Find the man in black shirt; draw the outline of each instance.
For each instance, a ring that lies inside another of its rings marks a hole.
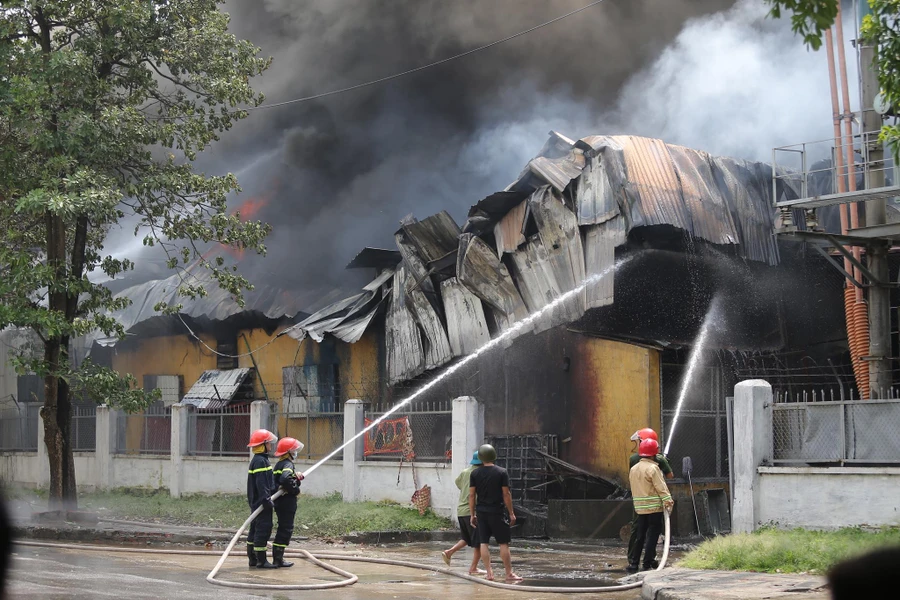
[[[469,504],[472,525],[476,530],[476,535],[480,544],[481,557],[484,563],[488,580],[494,580],[490,559],[489,545],[491,536],[495,538],[500,547],[500,554],[505,570],[507,581],[519,581],[523,579],[512,571],[509,544],[511,539],[510,528],[516,521],[509,485],[509,477],[506,470],[493,464],[497,457],[495,448],[487,444],[480,447],[478,455],[484,466],[473,471],[470,477]],[[508,523],[505,518],[504,506],[508,513]]]

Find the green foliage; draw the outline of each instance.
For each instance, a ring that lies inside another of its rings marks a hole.
[[[875,64],[881,91],[892,106],[900,107],[900,13],[900,0],[867,0],[872,12],[864,17],[860,33],[863,42],[875,46],[877,50]],[[792,31],[802,36],[808,46],[816,50],[821,47],[824,34],[835,22],[839,7],[839,0],[765,0],[772,6],[771,15],[779,19],[785,11],[791,12]],[[896,125],[883,125],[880,137],[882,142],[888,145],[896,158],[900,158],[900,128]]]
[[[191,525],[235,529],[240,526],[249,514],[246,497],[242,495],[189,495],[175,500],[166,491],[121,489],[116,491],[81,494],[81,506],[107,517],[150,521],[175,525]],[[423,516],[415,509],[394,504],[370,502],[344,503],[338,492],[322,498],[313,497],[302,494],[298,497],[298,508],[295,520],[295,535],[318,537],[335,537],[355,532],[378,531],[421,531],[434,530],[449,527],[449,522],[429,511]]]
[[[765,0],[772,5],[771,14],[774,18],[781,18],[783,10],[791,13],[792,30],[797,34],[803,37],[805,43],[816,51],[821,47],[823,34],[834,24],[839,9],[839,0]]]
[[[59,377],[98,400],[133,409],[150,399],[137,393],[133,381],[89,363],[75,374],[64,357],[68,339],[98,331],[107,336],[124,336],[121,325],[108,316],[130,303],[92,281],[94,275],[117,277],[134,267],[131,258],[105,253],[104,244],[108,231],[127,219],[147,244],[163,248],[173,269],[210,269],[213,281],[240,301],[242,290],[251,288],[247,280],[222,262],[204,259],[204,252],[213,244],[264,253],[269,226],[228,214],[226,199],[239,188],[234,174],[211,176],[193,171],[192,160],[247,113],[241,107],[259,105],[263,98],[250,87],[250,79],[267,68],[271,60],[257,56],[260,49],[227,33],[229,16],[219,11],[217,0],[8,0],[0,8],[0,330],[9,326],[33,329],[47,348],[62,347],[62,357],[46,359],[43,352],[30,352],[19,363],[37,373]],[[191,297],[204,296],[208,291],[185,276],[181,293]]]
[[[737,534],[714,538],[703,543],[680,561],[679,566],[701,569],[734,570],[791,573],[802,572],[823,573],[840,561],[883,546],[900,544],[900,528],[887,528],[874,532],[856,528],[847,528],[836,531],[813,531],[801,529],[785,531],[769,527],[751,534]]]

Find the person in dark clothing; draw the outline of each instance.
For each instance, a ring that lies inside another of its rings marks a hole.
[[[860,598],[886,598],[896,592],[896,587],[893,570],[900,562],[900,546],[893,546],[875,550],[866,554],[839,562],[828,571],[827,576],[828,585],[831,589],[831,599],[836,600],[854,600]]]
[[[247,485],[247,496],[251,513],[263,505],[263,510],[250,524],[247,541],[247,552],[250,566],[260,568],[276,568],[276,566],[268,562],[266,555],[266,546],[273,527],[273,502],[270,497],[276,490],[273,474],[273,469],[269,462],[269,453],[277,437],[266,429],[260,429],[253,432],[247,447],[252,449],[253,455],[249,467]]]
[[[278,524],[273,544],[273,564],[278,567],[292,567],[294,562],[284,561],[284,553],[290,541],[294,527],[294,521],[297,508],[297,497],[300,492],[300,482],[303,478],[303,474],[296,472],[293,462],[304,445],[294,438],[287,437],[279,440],[274,456],[281,459],[275,465],[273,474],[276,485],[285,491],[283,495],[274,501],[274,510],[278,520]]]
[[[491,446],[486,444],[479,447],[478,456],[483,465],[471,473],[469,492],[470,524],[475,528],[479,543],[481,556],[487,572],[486,577],[489,581],[494,579],[490,559],[489,543],[491,536],[495,538],[500,548],[500,553],[508,582],[523,580],[512,571],[509,543],[511,539],[510,527],[516,523],[516,517],[509,488],[509,477],[506,470],[493,464],[497,457],[496,450]],[[508,514],[508,523],[504,514],[504,507]]]

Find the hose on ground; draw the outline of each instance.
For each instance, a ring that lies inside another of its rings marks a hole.
[[[601,593],[636,589],[642,586],[641,581],[609,586],[586,587],[538,586],[511,584],[488,580],[445,568],[403,560],[366,557],[333,553],[314,554],[302,549],[285,551],[285,557],[305,559],[322,568],[344,577],[341,581],[311,584],[270,584],[224,581],[215,578],[232,551],[237,540],[245,528],[261,510],[252,514],[238,531],[207,578],[210,583],[235,588],[269,590],[320,590],[348,586],[358,582],[358,576],[328,563],[324,560],[370,563],[408,568],[444,574],[499,589],[536,593]],[[218,555],[218,550],[157,549],[101,546],[97,545],[26,541],[17,541],[19,545],[75,550],[167,555]],[[657,570],[664,568],[668,558],[671,534],[669,514],[664,511],[665,537],[663,553]]]
[[[589,587],[541,586],[532,586],[491,581],[447,568],[395,559],[377,558],[331,553],[314,554],[302,549],[285,551],[285,557],[306,559],[313,564],[343,577],[341,581],[311,584],[271,584],[225,581],[215,578],[219,571],[230,554],[243,531],[262,510],[261,507],[249,517],[237,532],[213,569],[207,577],[207,581],[213,584],[232,588],[270,590],[321,590],[352,585],[358,581],[358,576],[326,562],[324,560],[370,563],[408,568],[444,574],[499,589],[536,593],[601,593],[636,589],[642,586],[642,580],[618,585]],[[74,550],[166,555],[218,555],[218,550],[156,549],[102,546],[98,545],[26,541],[17,541],[18,545]],[[671,531],[669,514],[664,511],[665,539],[663,553],[657,571],[665,567],[669,555]]]

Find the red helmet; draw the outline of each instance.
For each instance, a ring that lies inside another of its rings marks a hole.
[[[650,438],[641,440],[639,447],[639,457],[654,457],[658,454],[659,448],[658,442],[655,439]]]
[[[277,437],[269,431],[265,429],[258,429],[251,434],[247,447],[255,447],[268,442],[273,442],[277,440]]]
[[[631,441],[638,441],[648,439],[658,440],[658,435],[653,429],[649,428],[644,428],[635,432],[631,437]]]
[[[294,438],[286,437],[279,440],[274,456],[279,457],[294,451],[300,452],[304,446],[303,444]]]

